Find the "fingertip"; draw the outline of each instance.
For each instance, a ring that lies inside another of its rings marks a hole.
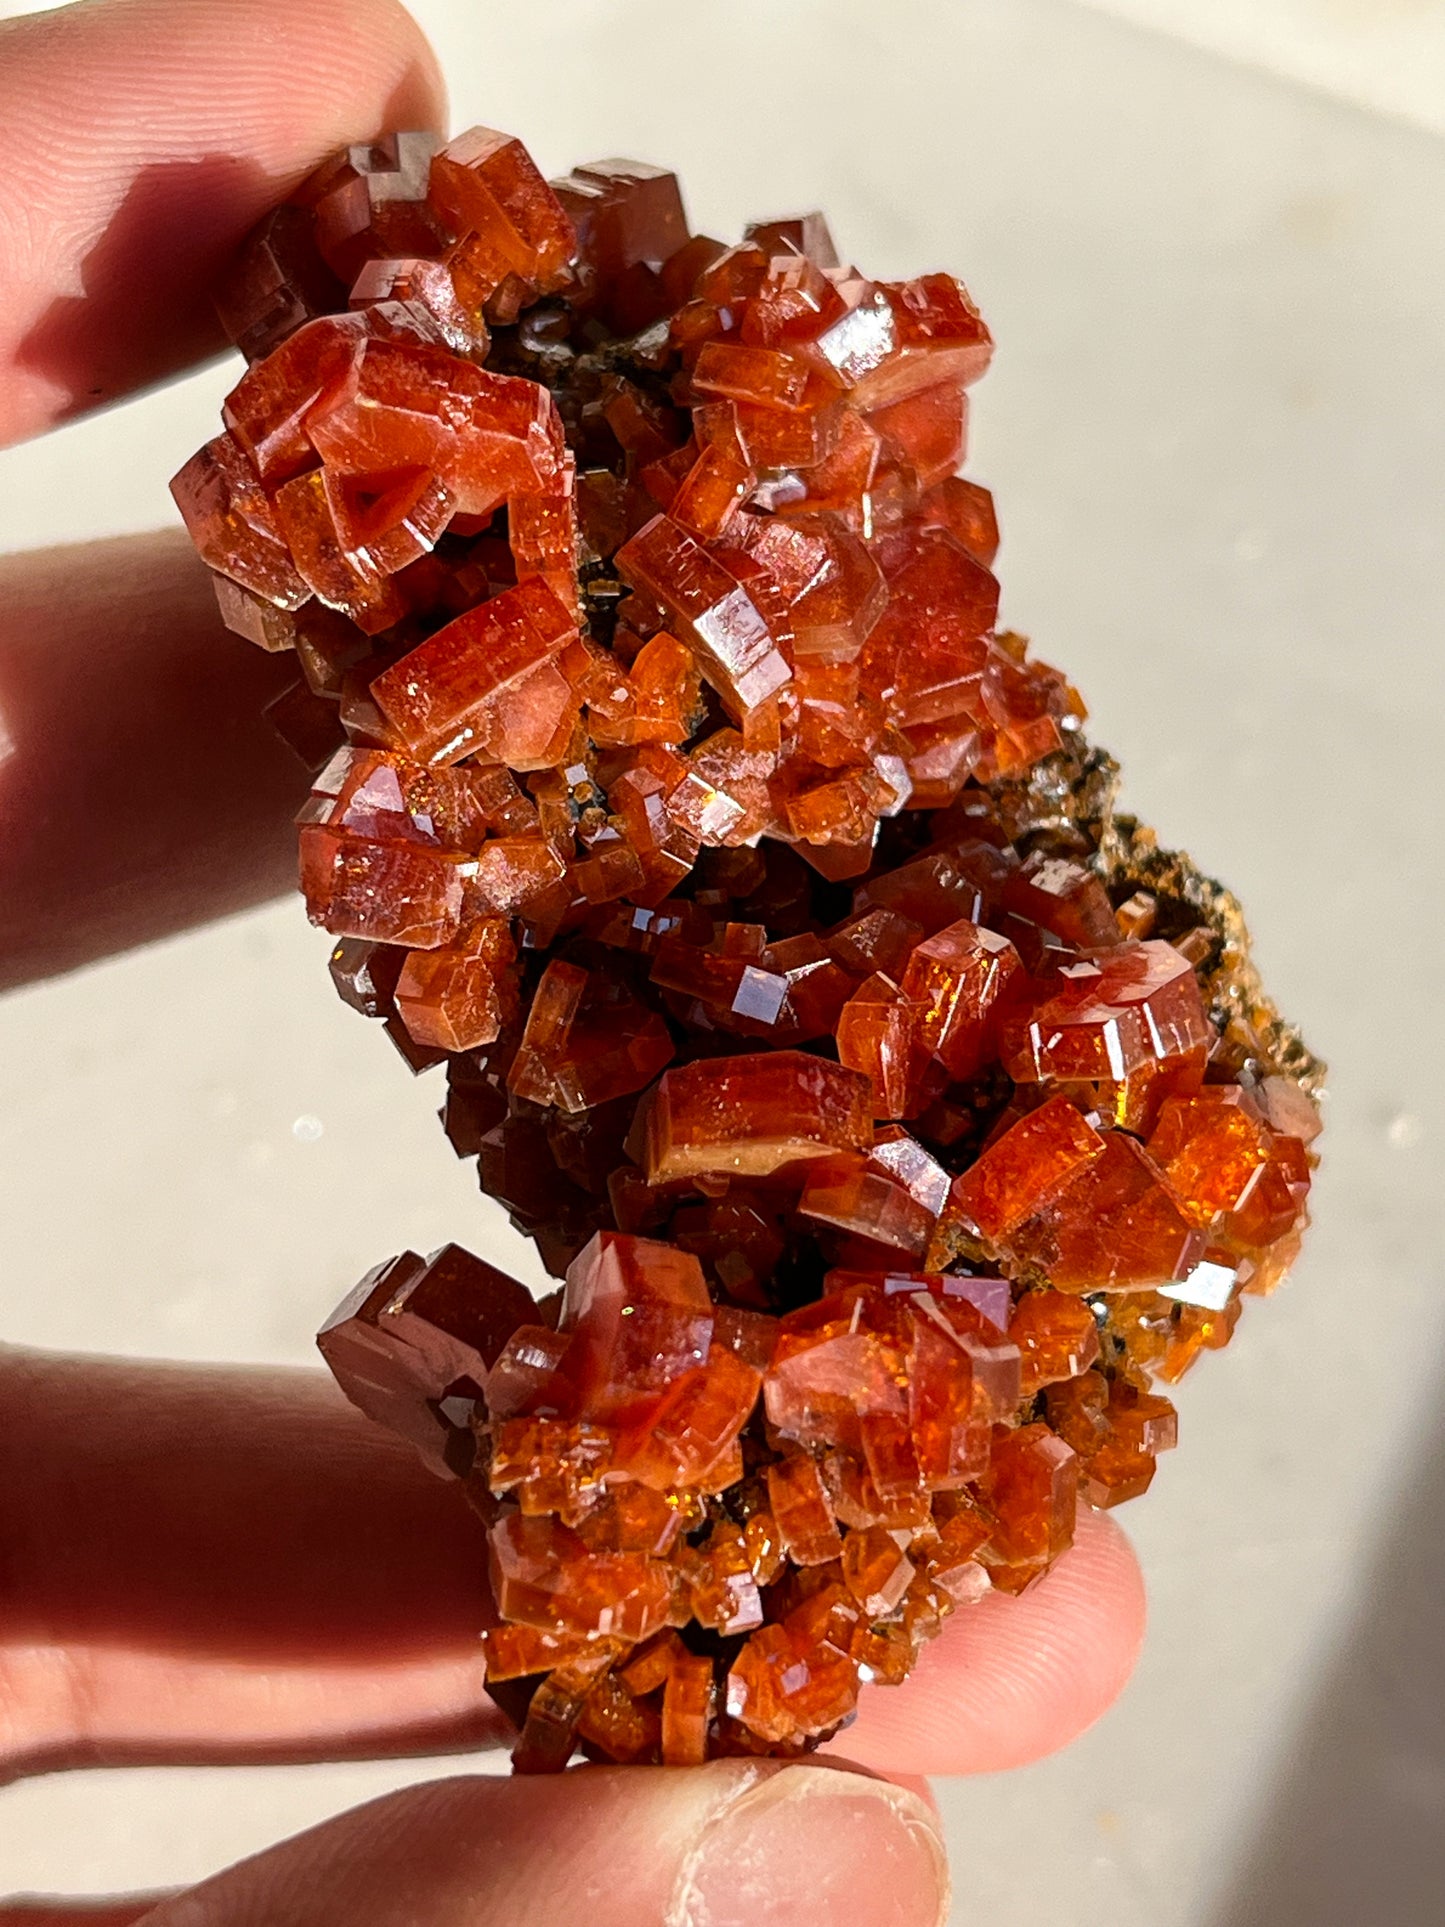
[[[4,24],[0,88],[0,263],[8,295],[0,326],[0,446],[83,410],[104,404],[223,346],[209,294],[221,267],[247,230],[300,179],[335,149],[392,128],[445,126],[446,95],[436,57],[417,22],[396,0],[96,0]]]
[[[284,32],[299,28],[303,46],[314,49],[318,35],[328,31],[332,40],[350,37],[353,47],[369,49],[378,92],[385,88],[388,75],[395,78],[381,102],[381,115],[366,132],[406,128],[433,128],[442,132],[448,125],[448,91],[439,60],[422,27],[401,0],[309,0],[305,10],[283,5],[277,14]],[[253,0],[208,0],[208,4],[224,6],[249,17],[253,12]],[[306,170],[314,163],[307,157]]]
[[[0,1927],[133,1927],[170,1896],[161,1892],[124,1899],[76,1899],[36,1895],[19,1896],[0,1903]]]
[[[950,1901],[942,1835],[933,1812],[913,1792],[874,1777],[815,1764],[730,1758],[695,1768],[594,1768],[532,1779],[455,1779],[403,1791],[281,1844],[156,1911],[152,1927],[223,1927],[262,1919],[271,1927],[388,1927],[400,1920],[426,1920],[431,1927],[512,1927],[524,1919],[567,1927],[791,1927],[801,1920],[836,1927],[942,1927]]]
[[[931,1781],[924,1775],[901,1772],[893,1772],[883,1776],[894,1785],[914,1796],[936,1819],[940,1819],[940,1809]]]
[[[941,1638],[923,1650],[914,1672],[903,1685],[864,1692],[858,1719],[838,1743],[842,1750],[885,1773],[975,1773],[1024,1765],[1058,1750],[1082,1734],[1113,1704],[1133,1671],[1144,1635],[1146,1608],[1142,1574],[1128,1539],[1108,1515],[1083,1512],[1073,1547],[1038,1586],[1016,1598],[993,1595],[953,1616]]]
[[[408,70],[410,84],[416,91],[415,117],[398,116],[393,124],[397,127],[410,126],[432,127],[444,133],[450,126],[450,102],[449,89],[439,58],[428,37],[416,19],[399,0],[376,0],[395,18],[398,41],[410,51]],[[402,106],[409,106],[409,100],[403,100]]]
[[[897,1782],[807,1765],[759,1771],[712,1816],[684,1864],[667,1915],[667,1927],[793,1927],[799,1919],[826,1921],[833,1927],[936,1927],[948,1916],[949,1888],[946,1858],[936,1808],[911,1788]]]

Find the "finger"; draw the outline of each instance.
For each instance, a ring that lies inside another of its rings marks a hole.
[[[180,530],[0,559],[0,988],[60,970],[258,901],[294,883],[294,835],[289,821],[308,787],[304,769],[261,713],[264,704],[296,674],[294,659],[268,656],[222,628],[206,573]]]
[[[352,1412],[320,1373],[187,1368],[0,1352],[0,1540],[9,1550],[9,1584],[0,1607],[0,1704],[14,1708],[7,1750],[15,1767],[115,1761],[314,1757],[318,1752],[407,1751],[492,1737],[500,1730],[485,1698],[475,1636],[484,1614],[482,1529],[454,1486],[433,1478],[407,1450]],[[839,1744],[853,1758],[887,1773],[970,1772],[1016,1764],[1062,1745],[1107,1706],[1128,1673],[1143,1629],[1142,1589],[1128,1544],[1109,1522],[1084,1514],[1077,1546],[1032,1593],[961,1610],[923,1657],[916,1683],[866,1691],[861,1715]]]
[[[857,1720],[834,1747],[884,1773],[960,1774],[994,1771],[1030,1763],[1070,1743],[1110,1708],[1131,1675],[1142,1643],[1147,1612],[1138,1562],[1124,1534],[1108,1516],[1081,1509],[1074,1546],[1037,1586],[1017,1599],[993,1594],[953,1615],[940,1638],[924,1647],[914,1670],[902,1685],[863,1692]]]
[[[486,1695],[478,1636],[487,1614],[484,1536],[458,1485],[429,1475],[409,1448],[361,1418],[320,1372],[186,1368],[0,1352],[0,1538],[7,1574],[0,1596],[0,1761],[16,1772],[95,1763],[293,1759],[439,1751],[491,1741],[503,1726]]]
[[[546,1779],[454,1779],[394,1794],[277,1846],[156,1910],[147,1927],[336,1927],[397,1927],[424,1919],[430,1927],[514,1927],[525,1920],[553,1927],[785,1927],[807,1920],[835,1927],[941,1927],[948,1910],[947,1877],[938,1822],[922,1801],[905,1789],[854,1772],[736,1760],[694,1769],[594,1769]]]
[[[81,1901],[70,1898],[60,1899],[44,1896],[27,1896],[0,1903],[0,1927],[130,1927],[151,1912],[167,1895],[153,1893],[120,1900]]]
[[[0,24],[0,275],[7,293],[0,321],[0,445],[158,379],[222,345],[207,293],[227,255],[260,215],[331,150],[388,128],[441,125],[445,99],[434,59],[417,25],[394,0],[92,0]]]

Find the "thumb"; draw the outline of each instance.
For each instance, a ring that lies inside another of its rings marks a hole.
[[[937,1820],[918,1793],[850,1769],[726,1759],[696,1769],[590,1768],[548,1778],[453,1778],[398,1792],[303,1833],[156,1907],[144,1927],[413,1927],[515,1927],[520,1920],[538,1927],[779,1927],[824,1920],[832,1927],[940,1927],[948,1912],[948,1880]]]

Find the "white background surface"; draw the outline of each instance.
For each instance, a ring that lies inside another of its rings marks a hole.
[[[1083,0],[1100,11],[1296,81],[1440,133],[1445,131],[1445,7],[1440,0]]]
[[[1335,1067],[1316,1229],[1295,1280],[1184,1386],[1182,1446],[1128,1517],[1152,1589],[1152,1638],[1123,1703],[1065,1756],[1011,1776],[939,1786],[960,1882],[956,1918],[1027,1927],[1424,1927],[1445,1918],[1445,1755],[1442,1143],[1441,473],[1445,473],[1445,150],[1440,143],[1445,7],[1404,0],[738,0],[724,10],[660,0],[531,0],[527,8],[417,0],[450,78],[457,125],[481,119],[522,132],[544,167],[625,151],[679,168],[697,227],[729,236],[748,218],[825,204],[844,250],[880,274],[947,266],[966,276],[1002,346],[976,402],[973,471],[999,494],[1006,615],[1085,689],[1097,735],[1124,759],[1131,804],[1241,891],[1275,992]],[[431,1114],[438,1095],[332,996],[320,938],[288,902],[0,1003],[0,1333],[21,1342],[198,1357],[304,1360],[319,1317],[377,1254],[457,1238],[516,1258],[516,1241],[452,1160]],[[437,1770],[427,1765],[78,1775],[31,1783],[0,1798],[0,1887],[116,1888],[183,1880],[373,1791]],[[170,517],[164,480],[208,433],[233,370],[221,368],[0,459],[0,539],[11,546],[140,528]]]

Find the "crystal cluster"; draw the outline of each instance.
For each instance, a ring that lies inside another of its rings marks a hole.
[[[299,663],[274,718],[315,774],[300,820],[300,880],[344,1000],[382,1023],[415,1071],[446,1063],[445,1129],[564,1285],[545,1301],[459,1247],[382,1264],[333,1315],[319,1344],[348,1397],[465,1485],[490,1534],[489,1681],[519,1723],[518,1768],[556,1770],[574,1756],[673,1763],[811,1748],[850,1720],[862,1681],[899,1682],[947,1616],[990,1590],[1021,1592],[1069,1545],[1078,1502],[1107,1507],[1144,1491],[1176,1431],[1169,1384],[1282,1277],[1304,1226],[1319,1068],[1262,995],[1234,900],[1113,806],[1113,764],[1084,741],[1076,692],[999,626],[992,499],[964,478],[968,387],[987,367],[991,337],[951,275],[875,282],[839,260],[821,216],[756,223],[737,246],[692,234],[671,173],[605,160],[548,185],[516,139],[478,129],[449,143],[403,133],[340,154],[267,219],[236,261],[217,303],[249,366],[174,491],[232,629]]]

